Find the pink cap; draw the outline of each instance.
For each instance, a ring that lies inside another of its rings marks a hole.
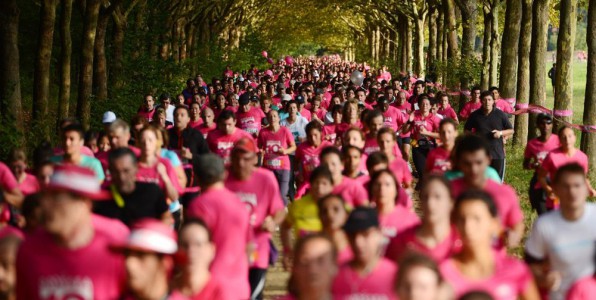
[[[111,197],[110,193],[101,189],[101,183],[97,178],[93,170],[88,168],[74,165],[58,165],[55,169],[46,190],[53,191],[67,191],[85,197],[96,200],[108,199]]]
[[[152,252],[164,254],[174,254],[177,250],[177,236],[173,229],[167,226],[163,223],[155,219],[143,219],[135,223],[128,238],[124,243],[111,245],[111,249],[116,251],[133,250],[145,252]]]

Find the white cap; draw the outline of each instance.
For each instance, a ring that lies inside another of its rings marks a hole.
[[[102,123],[104,124],[108,124],[114,122],[116,119],[116,115],[114,112],[110,111],[106,111],[103,115],[102,119]]]

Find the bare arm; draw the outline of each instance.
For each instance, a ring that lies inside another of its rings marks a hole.
[[[12,205],[17,208],[20,208],[24,199],[24,196],[18,187],[15,188],[9,191],[3,191],[3,195],[6,202]]]

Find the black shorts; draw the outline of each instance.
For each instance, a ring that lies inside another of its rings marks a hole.
[[[410,144],[411,142],[411,137],[399,137],[398,135],[397,139],[398,145],[401,147],[403,147],[404,144]]]

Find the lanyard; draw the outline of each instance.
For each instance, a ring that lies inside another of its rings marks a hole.
[[[110,189],[115,202],[118,207],[122,208],[125,206],[125,202],[123,198],[116,188],[115,185],[110,185]]]

